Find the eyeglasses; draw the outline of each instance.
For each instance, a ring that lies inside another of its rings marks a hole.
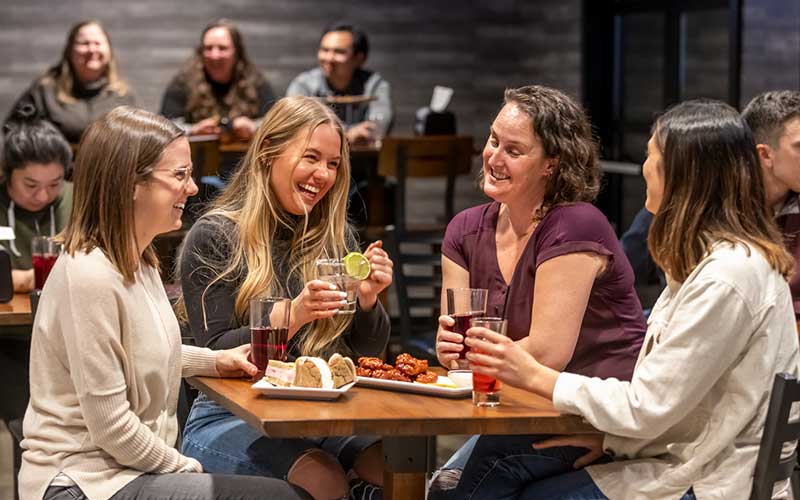
[[[174,168],[154,169],[153,172],[165,171],[166,172],[172,172],[174,178],[184,184],[188,183],[188,182],[192,177],[193,169],[190,167],[177,167],[179,168]]]

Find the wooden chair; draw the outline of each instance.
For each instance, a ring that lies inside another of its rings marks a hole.
[[[394,177],[397,181],[394,203],[394,226],[401,231],[406,229],[405,209],[406,205],[407,181],[408,177],[420,177],[425,178],[442,177],[446,178],[446,187],[444,195],[445,223],[454,216],[454,194],[456,177],[461,174],[468,174],[471,170],[471,162],[473,151],[473,139],[468,136],[421,136],[411,138],[387,137],[383,141],[378,160],[378,174],[385,177]]]
[[[437,319],[439,315],[442,280],[441,257],[442,230],[401,230],[392,226],[387,226],[385,232],[387,250],[394,262],[395,281],[399,307],[399,331],[393,333],[390,343],[390,353],[391,357],[401,352],[408,352],[417,357],[427,359],[435,359],[435,337],[438,325]]]
[[[189,137],[195,181],[199,186],[201,178],[208,176],[217,176],[220,163],[220,143],[216,135],[212,136],[197,136]]]
[[[782,447],[785,442],[796,440],[800,437],[800,421],[789,421],[790,413],[793,403],[800,401],[800,383],[793,377],[784,373],[776,374],[771,395],[764,430],[762,437],[754,474],[753,486],[751,491],[750,500],[771,500],[774,484],[778,481],[791,479],[791,483],[794,500],[800,499],[799,485],[797,467],[798,462],[796,449],[789,457],[781,458]]]

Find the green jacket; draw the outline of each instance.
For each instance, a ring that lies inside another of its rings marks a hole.
[[[17,269],[28,269],[32,268],[31,247],[31,240],[35,235],[54,236],[64,229],[71,212],[73,196],[73,184],[65,181],[62,193],[52,204],[37,212],[31,212],[16,205],[11,208],[13,203],[9,196],[5,185],[0,185],[0,226],[10,226],[10,215],[14,219],[13,229],[17,238],[13,241],[1,241],[0,245],[10,253],[12,268]]]

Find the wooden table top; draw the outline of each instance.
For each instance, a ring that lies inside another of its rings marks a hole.
[[[11,301],[0,305],[0,326],[27,326],[32,325],[33,321],[30,304],[30,298],[28,294],[19,293],[14,295]]]
[[[581,417],[573,415],[561,415],[544,399],[521,390],[505,386],[502,393],[502,404],[495,408],[480,408],[473,406],[470,399],[448,399],[355,386],[335,401],[310,401],[267,398],[251,388],[249,380],[194,377],[189,382],[233,413],[270,437],[325,436],[348,435],[421,436],[453,434],[564,434],[595,431]]]

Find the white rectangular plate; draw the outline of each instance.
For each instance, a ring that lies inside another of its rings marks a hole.
[[[472,386],[451,388],[429,384],[413,383],[358,376],[356,380],[357,385],[381,389],[422,394],[450,398],[463,398],[470,397],[472,392]],[[439,383],[447,383],[451,381],[445,376],[439,376]]]
[[[345,385],[338,389],[327,389],[300,387],[283,387],[275,386],[263,379],[250,386],[254,389],[259,391],[266,396],[271,398],[290,399],[319,400],[334,400],[349,390],[356,382]]]

